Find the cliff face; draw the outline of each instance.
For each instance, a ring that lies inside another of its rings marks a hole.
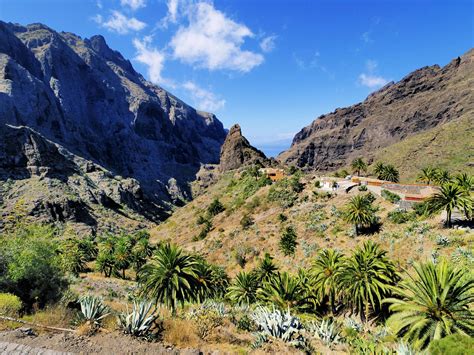
[[[144,192],[154,203],[161,204],[173,203],[189,197],[189,182],[193,180],[201,164],[218,163],[221,146],[226,134],[221,122],[212,114],[197,111],[163,89],[145,80],[121,54],[109,48],[103,37],[97,35],[85,40],[71,33],[59,33],[41,24],[33,24],[26,27],[0,22],[0,130],[6,130],[6,125],[31,127],[47,140],[59,145],[71,153],[100,166],[114,175],[132,179],[140,184]]]
[[[285,163],[322,171],[333,170],[346,165],[354,158],[363,156],[370,160],[378,150],[430,129],[468,115],[473,121],[474,101],[474,49],[462,56],[453,60],[443,68],[436,65],[422,68],[408,75],[398,82],[389,84],[370,95],[361,103],[345,108],[338,109],[333,112],[319,117],[309,125],[296,134],[290,148],[279,155],[278,160]]]
[[[264,153],[252,146],[247,139],[243,136],[239,125],[235,124],[229,131],[223,145],[222,146],[220,156],[220,165],[219,167],[220,171],[227,171],[254,164],[259,163],[263,165],[268,165],[269,161],[266,157]]]

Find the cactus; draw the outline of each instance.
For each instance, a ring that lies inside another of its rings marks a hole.
[[[119,325],[125,334],[129,334],[133,336],[140,337],[147,337],[151,334],[151,329],[155,322],[158,317],[156,313],[156,308],[154,308],[152,303],[144,300],[139,302],[134,300],[133,304],[133,308],[130,313],[127,307],[127,312],[119,314],[118,319]]]
[[[336,344],[338,344],[342,342],[341,332],[339,328],[335,322],[329,319],[325,319],[319,323],[312,321],[307,327],[308,331],[316,338],[322,341],[326,346],[331,347]]]
[[[99,325],[101,321],[105,317],[110,314],[109,309],[105,304],[104,306],[102,299],[95,296],[89,295],[81,298],[79,300],[81,311],[85,319],[91,323],[95,325]]]

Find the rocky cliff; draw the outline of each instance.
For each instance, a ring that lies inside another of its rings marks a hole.
[[[333,112],[319,117],[296,134],[290,148],[279,155],[278,160],[285,163],[322,171],[333,170],[349,164],[352,159],[362,156],[371,160],[381,148],[390,146],[416,135],[457,119],[468,117],[469,121],[474,122],[474,49],[453,60],[444,67],[435,65],[422,68],[411,73],[398,82],[389,84],[368,96],[363,102],[346,108],[337,109]]]
[[[264,165],[268,165],[269,161],[264,153],[252,146],[246,138],[242,135],[241,128],[237,123],[231,127],[222,146],[220,156],[220,163],[219,170],[223,172],[258,163]]]
[[[9,149],[19,143],[6,124],[16,127],[29,127],[46,140],[106,171],[111,175],[134,181],[153,204],[167,206],[189,197],[189,182],[193,180],[201,164],[218,163],[221,145],[227,135],[220,121],[212,114],[197,111],[163,89],[145,80],[120,53],[109,48],[102,35],[84,39],[71,33],[57,32],[40,23],[25,26],[0,22],[0,130],[11,140],[3,151],[1,162],[5,177],[11,164],[4,164],[14,158]],[[48,174],[69,174],[70,164],[56,155],[53,161],[66,163],[55,168],[51,164]],[[32,176],[32,169],[15,167],[22,171],[19,176]],[[24,155],[22,159],[31,159],[24,144]]]

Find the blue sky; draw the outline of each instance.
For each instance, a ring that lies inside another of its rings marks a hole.
[[[56,30],[73,32],[83,37],[102,34],[112,48],[120,51],[144,76],[167,89],[196,108],[214,112],[227,128],[237,121],[251,142],[271,155],[286,147],[295,133],[321,114],[361,101],[371,92],[390,80],[398,80],[410,72],[422,66],[436,64],[444,65],[474,46],[473,1],[383,0],[214,0],[0,0],[0,20],[25,24],[41,21]]]

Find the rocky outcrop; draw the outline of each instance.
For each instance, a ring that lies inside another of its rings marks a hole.
[[[0,128],[0,215],[4,217],[14,215],[20,209],[22,214],[51,222],[69,222],[82,225],[92,231],[96,231],[106,224],[117,226],[129,224],[138,224],[147,220],[156,222],[166,216],[166,211],[144,194],[138,181],[134,179],[117,177],[103,167],[73,154],[63,147],[48,140],[40,134],[27,127],[16,127],[3,124]],[[7,218],[0,218],[3,222]],[[0,222],[0,231],[3,223]]]
[[[75,156],[101,167],[112,175],[136,181],[141,188],[131,187],[132,193],[118,192],[114,194],[126,194],[132,203],[133,195],[143,195],[155,203],[165,207],[190,197],[189,185],[202,164],[215,164],[219,162],[220,149],[226,134],[222,124],[213,114],[197,111],[160,87],[145,80],[120,53],[109,48],[102,35],[84,39],[71,33],[57,32],[42,24],[23,26],[0,22],[0,128],[9,125],[30,127],[48,140],[57,144]],[[13,159],[8,151],[0,164]],[[30,168],[16,167],[22,171]]]
[[[474,81],[474,49],[461,56],[442,68],[437,65],[422,68],[408,75],[398,82],[389,84],[368,96],[364,102],[345,108],[337,109],[333,112],[319,117],[309,125],[296,134],[290,148],[276,158],[283,163],[322,171],[333,170],[346,165],[354,158],[362,156],[371,159],[380,149],[401,141],[409,137],[454,120],[466,114],[473,116],[474,106],[474,93],[472,89]]]
[[[252,146],[247,139],[243,136],[239,125],[236,124],[231,127],[221,148],[219,170],[223,172],[258,163],[264,165],[268,165],[269,161],[266,157],[264,153]]]

